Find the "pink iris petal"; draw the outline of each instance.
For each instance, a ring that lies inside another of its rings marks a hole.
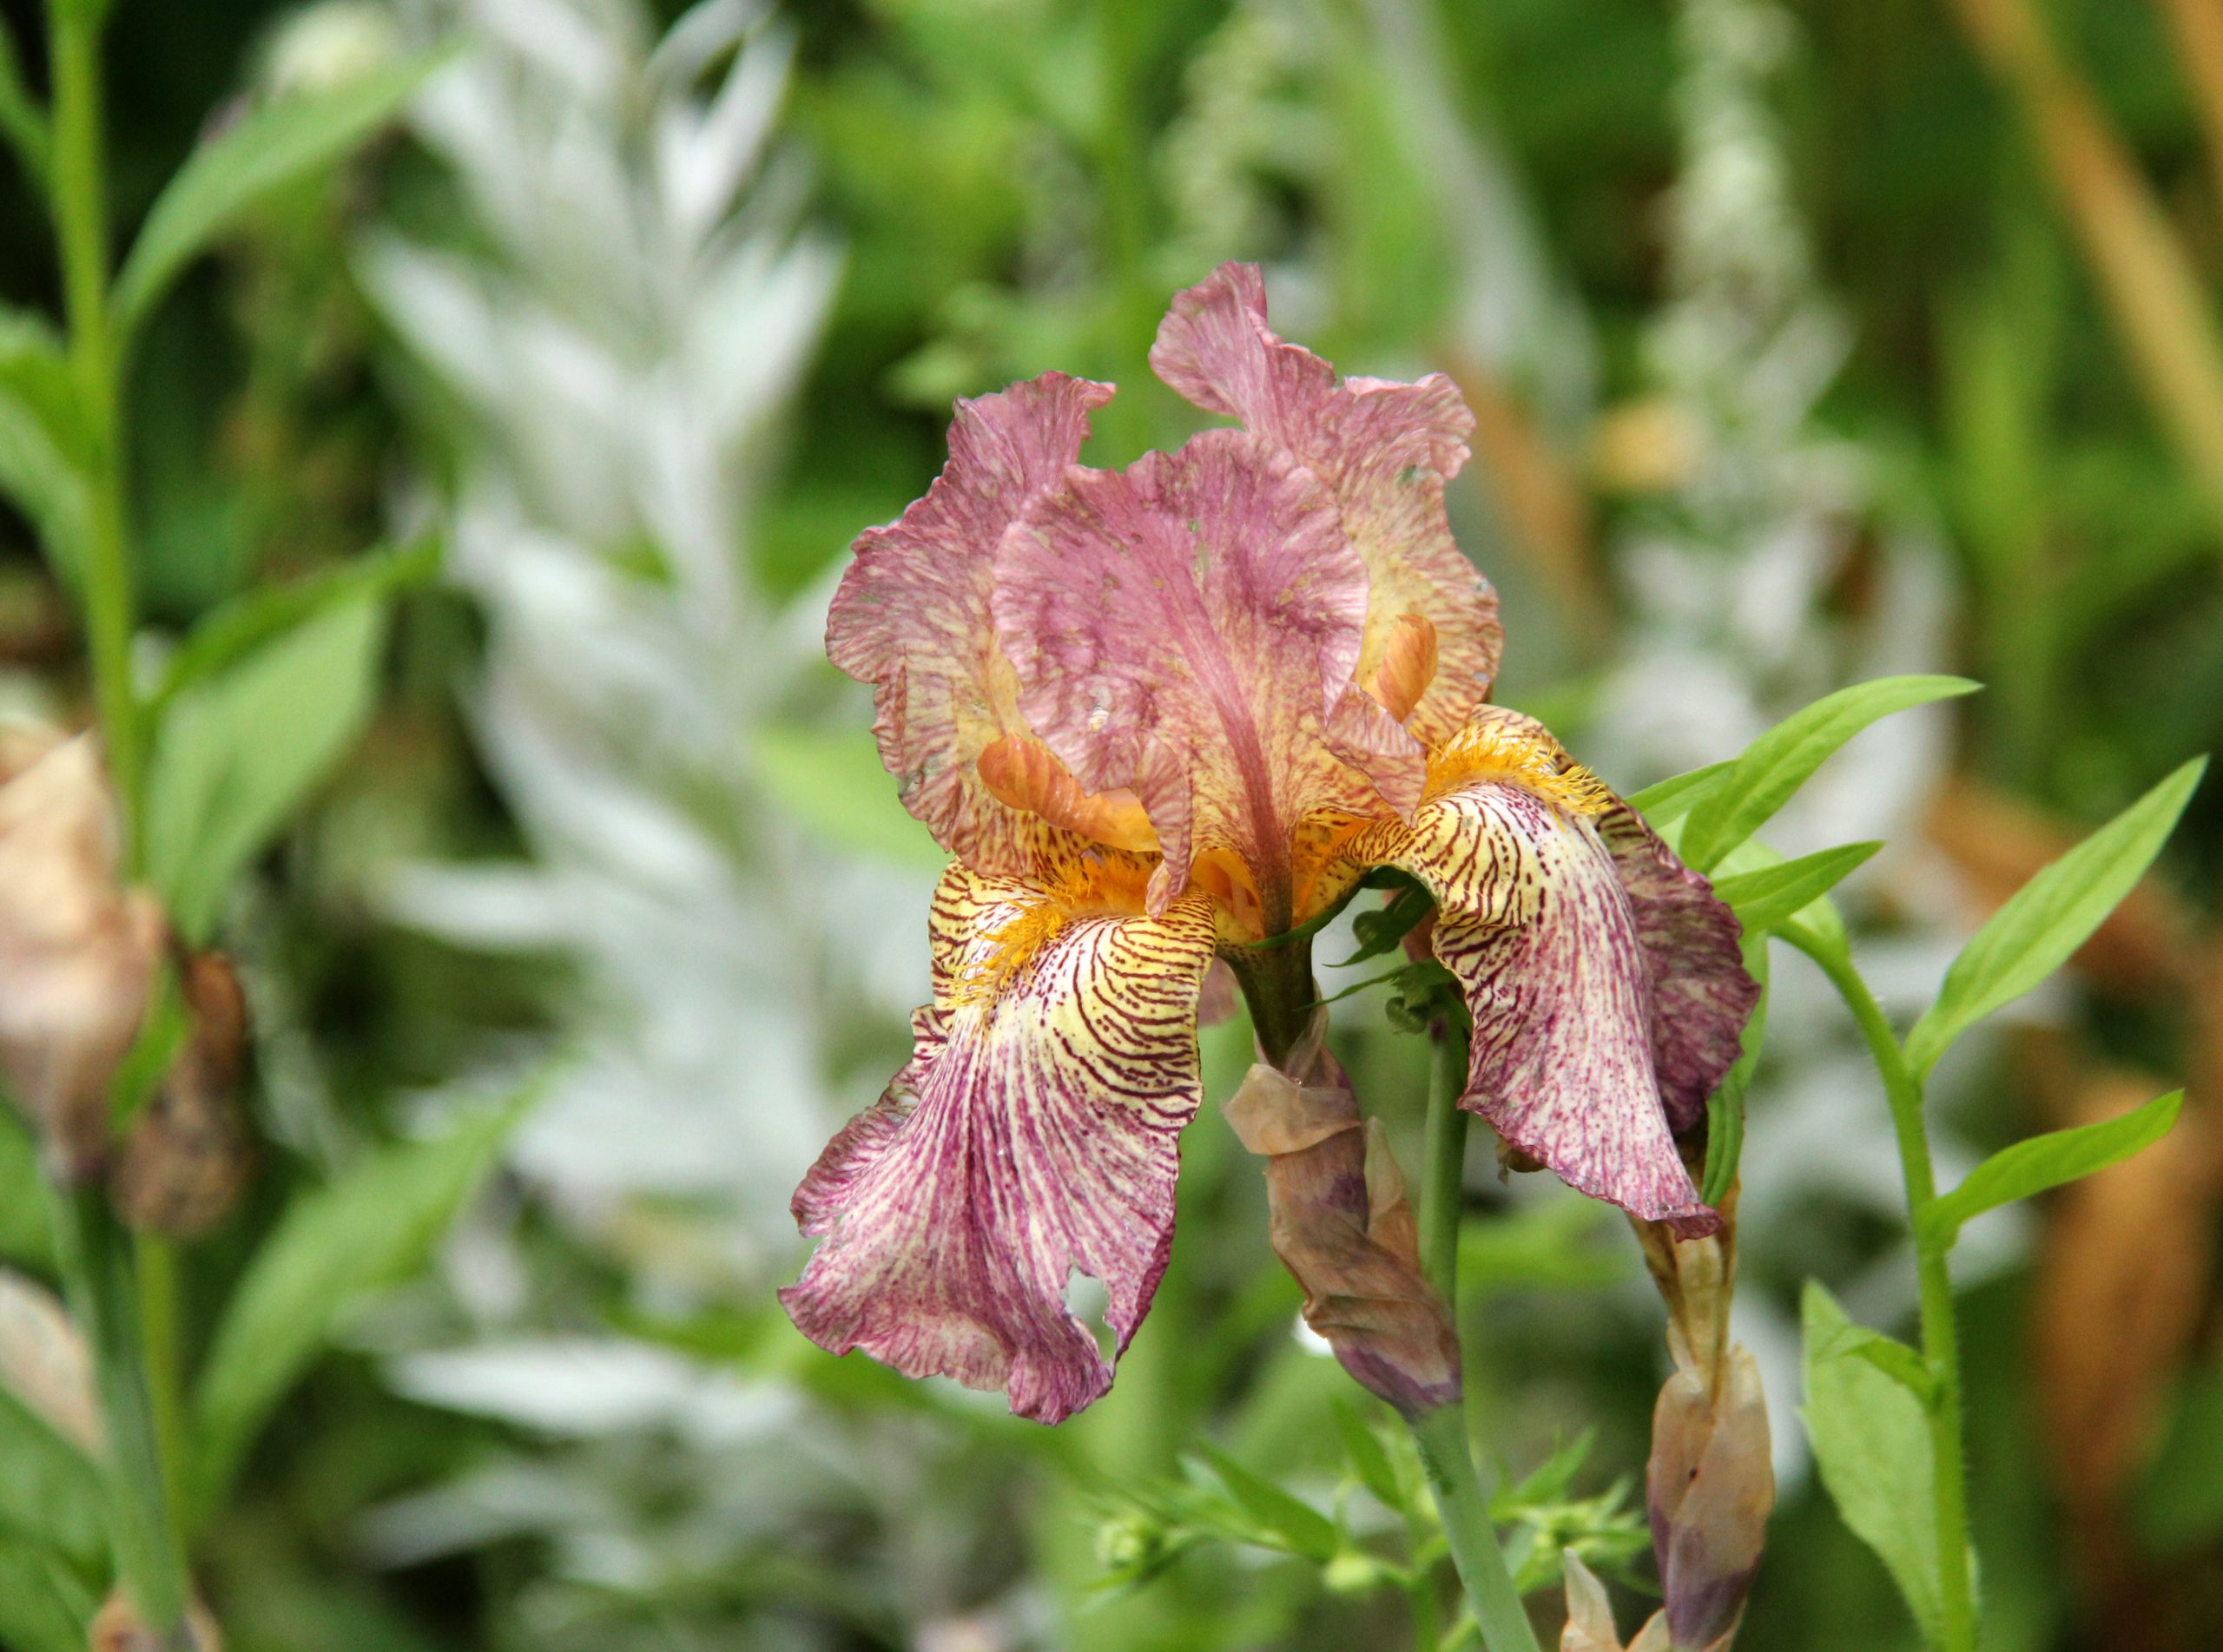
[[[933,917],[937,1004],[917,1017],[917,1053],[882,1098],[837,1135],[798,1191],[793,1207],[803,1231],[825,1241],[783,1303],[803,1333],[836,1354],[858,1346],[908,1375],[946,1374],[974,1387],[1006,1389],[1015,1413],[1059,1422],[1106,1392],[1114,1369],[1064,1298],[1076,1269],[1104,1283],[1117,1357],[1143,1317],[1168,1259],[1174,1221],[1177,1135],[1201,1104],[1196,1002],[1215,938],[1209,905],[1192,898],[1163,916],[1068,913],[1044,887],[952,866],[937,891]],[[1032,925],[1039,934],[1015,958],[1011,936]]]
[[[1020,681],[1019,708],[1036,732],[1090,792],[1133,787],[1158,833],[1166,858],[1151,899],[1158,911],[1185,886],[1192,856],[1224,845],[1251,867],[1273,926],[1287,924],[1290,842],[1301,819],[1315,807],[1378,808],[1375,790],[1338,760],[1328,742],[1348,727],[1337,714],[1358,655],[1366,610],[1367,570],[1341,532],[1333,503],[1310,472],[1256,437],[1232,430],[1204,432],[1174,454],[1149,453],[1126,473],[1073,470],[1065,489],[1044,497],[1006,536],[998,556],[993,606],[999,638]]]
[[[1671,1127],[1679,1137],[1694,1128],[1704,1116],[1706,1100],[1740,1054],[1742,1032],[1758,1001],[1759,988],[1743,964],[1738,922],[1704,876],[1684,865],[1633,809],[1619,804],[1594,819],[1599,836],[1612,855],[1630,900],[1652,984],[1651,1033],[1655,1073]]]
[[[1635,912],[1612,854],[1588,819],[1567,813],[1515,780],[1481,779],[1422,804],[1397,860],[1429,885],[1440,905],[1432,945],[1464,990],[1474,1023],[1468,1085],[1461,1102],[1485,1116],[1508,1142],[1550,1167],[1572,1186],[1691,1236],[1712,1231],[1718,1218],[1699,1201],[1674,1143],[1655,1076],[1652,1044],[1654,984]]]
[[[1439,648],[1437,675],[1404,721],[1412,733],[1431,744],[1448,737],[1487,696],[1503,644],[1494,591],[1452,540],[1444,505],[1444,485],[1464,464],[1474,420],[1448,378],[1434,373],[1412,385],[1358,377],[1338,381],[1329,364],[1269,329],[1263,280],[1257,266],[1230,263],[1174,299],[1150,357],[1158,376],[1196,405],[1234,418],[1311,470],[1335,497],[1345,532],[1367,568],[1372,595],[1356,675],[1360,685],[1370,684],[1402,615],[1417,614],[1433,626]]]
[[[1087,434],[1090,413],[1110,399],[1112,386],[1052,372],[975,401],[960,401],[949,434],[951,458],[931,490],[894,524],[863,533],[828,613],[828,655],[841,669],[875,686],[876,732],[885,767],[902,782],[902,801],[944,846],[983,871],[1025,871],[1041,823],[996,800],[976,769],[980,752],[999,739],[1027,733],[1017,709],[1017,683],[997,643],[990,610],[994,550],[1008,526],[1032,500],[1059,483]]]

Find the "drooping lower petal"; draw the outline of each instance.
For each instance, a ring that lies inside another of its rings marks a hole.
[[[837,1135],[795,1197],[802,1231],[825,1241],[782,1301],[803,1333],[835,1353],[858,1347],[909,1375],[946,1374],[976,1387],[1005,1389],[1018,1414],[1055,1423],[1108,1389],[1113,1366],[1065,1301],[1071,1275],[1085,1273],[1105,1286],[1115,1359],[1143,1317],[1171,1250],[1179,1132],[1202,1101],[1196,1031],[1197,994],[1215,944],[1209,903],[1191,897],[1155,918],[1139,911],[1144,866],[1125,857],[1072,855],[1045,882],[977,875],[959,865],[946,873],[934,903],[935,1004],[917,1017],[917,1053],[882,1098]]]
[[[1029,864],[1040,822],[999,799],[976,767],[984,751],[999,741],[1030,738],[1017,707],[1018,683],[997,642],[990,607],[995,550],[1004,532],[1032,501],[1060,482],[1088,432],[1090,414],[1111,398],[1112,386],[1052,372],[986,397],[959,403],[949,436],[950,460],[931,489],[894,524],[863,533],[828,613],[828,655],[842,671],[874,685],[882,762],[901,783],[902,801],[945,847],[981,869],[1020,873]]]
[[[1399,720],[1431,744],[1451,734],[1487,696],[1503,643],[1494,591],[1452,541],[1444,504],[1444,484],[1464,465],[1474,421],[1451,380],[1437,373],[1410,384],[1359,378],[1338,380],[1331,365],[1306,349],[1283,340],[1269,328],[1263,280],[1257,266],[1230,263],[1175,299],[1151,352],[1151,365],[1163,380],[1201,408],[1235,418],[1315,472],[1336,497],[1344,530],[1367,567],[1371,594],[1357,677],[1370,687],[1416,615],[1431,628],[1435,670]]]
[[[1270,912],[1276,883],[1286,902],[1288,846],[1299,819],[1314,808],[1378,806],[1376,791],[1337,756],[1330,740],[1342,734],[1382,732],[1337,714],[1357,661],[1366,609],[1367,571],[1342,534],[1332,502],[1314,477],[1285,454],[1241,431],[1206,431],[1173,455],[1150,454],[1125,473],[1076,471],[1007,535],[998,557],[994,610],[1003,648],[1018,672],[1021,713],[1087,792],[1133,788],[1163,843],[1166,865],[1154,899],[1168,901],[1184,886],[1192,856],[1226,846],[1256,874]],[[1409,736],[1391,727],[1387,735],[1415,753]]]

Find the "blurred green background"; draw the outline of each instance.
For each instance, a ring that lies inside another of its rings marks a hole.
[[[819,1144],[901,1061],[936,857],[873,762],[867,699],[818,656],[825,602],[853,536],[920,495],[940,465],[950,402],[1052,367],[1119,382],[1087,457],[1119,464],[1195,427],[1144,362],[1165,299],[1228,257],[1263,262],[1278,326],[1354,373],[1452,373],[1480,419],[1453,521],[1506,600],[1506,700],[1537,713],[1622,790],[1724,754],[1819,692],[1884,670],[1962,670],[1988,693],[1862,738],[1784,824],[1782,847],[1890,839],[1846,898],[1882,995],[1903,1008],[2009,888],[2223,730],[2223,11],[2213,0],[841,0],[648,7],[628,0],[343,0],[300,6],[119,1],[109,36],[115,214],[129,227],[195,142],[249,102],[344,82],[414,46],[457,44],[406,124],[263,209],[162,311],[135,363],[132,470],[146,607],[158,630],[426,530],[445,568],[397,609],[370,734],[224,920],[255,1004],[260,1178],[241,1215],[187,1259],[188,1344],[297,1190],[523,1070],[557,1075],[471,1212],[350,1309],[206,1540],[205,1588],[234,1649],[1298,1649],[1409,1645],[1403,1592],[1182,1527],[1175,1477],[1200,1438],[1324,1506],[1349,1476],[1329,1406],[1349,1385],[1293,1333],[1297,1294],[1268,1254],[1257,1173],[1209,1109],[1187,1138],[1175,1267],[1107,1401],[1058,1433],[800,1343],[769,1297],[801,1263],[784,1201]],[[2185,1124],[2149,1156],[1982,1229],[1965,1270],[1975,1510],[1995,1651],[2211,1648],[2223,1616],[2223,1353],[2215,1307],[2223,1087],[2223,790],[2208,784],[2158,872],[2053,991],[1940,1074],[1959,1155],[2191,1083]],[[1783,1496],[1741,1644],[1755,1652],[1870,1652],[1918,1643],[1883,1569],[1828,1508],[1798,1438],[1795,1300],[1809,1275],[1885,1326],[1912,1312],[1883,1105],[1819,987],[1786,958],[1746,1150],[1744,1308],[1770,1385]],[[1622,1568],[1625,1622],[1650,1576],[1615,1484],[1639,1478],[1663,1351],[1635,1248],[1613,1220],[1556,1187],[1506,1186],[1480,1147],[1469,1168],[1468,1337],[1477,1425],[1516,1479],[1593,1429],[1581,1466],[1520,1517]],[[70,613],[23,523],[0,515],[0,672],[8,700],[84,712]],[[1422,1053],[1359,1012],[1349,1060],[1402,1145],[1417,1142]],[[0,298],[52,311],[58,294],[43,213],[0,168]],[[0,1249],[37,1273],[45,1244],[9,1142]],[[1246,1058],[1240,1027],[1207,1035],[1217,1096]],[[41,21],[14,0],[0,10],[34,66]]]

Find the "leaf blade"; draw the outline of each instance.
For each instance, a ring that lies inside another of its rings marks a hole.
[[[1939,675],[1910,675],[1877,679],[1840,690],[1800,710],[1758,737],[1692,808],[1681,839],[1682,857],[1697,870],[1709,872],[1725,853],[1749,838],[1782,807],[1821,765],[1854,736],[1883,717],[1923,704],[1973,692],[1981,686],[1967,679]]]
[[[1984,923],[1949,965],[1937,997],[1908,1035],[1907,1058],[1917,1076],[1926,1076],[1949,1046],[1975,1023],[2031,990],[2066,962],[2130,892],[2163,846],[2205,772],[2206,758],[2196,758],[2181,766],[2104,826],[2037,873]]]
[[[2116,1117],[2039,1135],[2011,1144],[1977,1165],[1958,1186],[1925,1208],[1920,1219],[1928,1236],[1949,1245],[1967,1221],[1995,1208],[2032,1196],[2119,1163],[2157,1142],[2174,1126],[2186,1093],[2179,1088]]]
[[[1880,841],[1863,841],[1834,847],[1717,881],[1714,892],[1732,908],[1748,934],[1774,930],[1825,894],[1883,847]]]

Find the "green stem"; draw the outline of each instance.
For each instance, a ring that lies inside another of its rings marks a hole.
[[[110,1537],[121,1588],[157,1645],[167,1652],[185,1652],[191,1646],[184,1623],[188,1587],[181,1546],[167,1504],[154,1417],[144,1384],[145,1353],[142,1341],[131,1241],[115,1219],[101,1178],[54,1188],[57,1249],[72,1313],[89,1346],[105,1432],[104,1471]]]
[[[1435,1082],[1426,1120],[1423,1179],[1419,1219],[1422,1262],[1424,1276],[1456,1317],[1458,1252],[1464,1195],[1464,1164],[1469,1116],[1457,1103],[1467,1084],[1470,1041],[1467,1029],[1448,1018],[1435,1050]]]
[[[129,658],[135,602],[127,545],[122,469],[117,357],[109,298],[109,247],[103,151],[99,23],[85,5],[58,3],[50,7],[54,198],[73,373],[85,430],[88,513],[79,572],[97,707],[109,767],[124,819],[129,866],[139,864],[141,729]]]
[[[1462,1407],[1455,1403],[1408,1419],[1434,1492],[1452,1556],[1487,1652],[1539,1652],[1539,1644],[1499,1545],[1468,1444]]]
[[[163,1471],[165,1502],[173,1530],[184,1529],[179,1468],[182,1461],[183,1415],[181,1397],[181,1361],[176,1248],[166,1237],[142,1233],[135,1241],[139,1306],[145,1353],[144,1371],[155,1441],[157,1468]]]
[[[1896,1135],[1917,1261],[1923,1350],[1935,1387],[1928,1410],[1934,1465],[1934,1517],[1941,1562],[1941,1645],[1944,1652],[1976,1652],[1976,1626],[1967,1508],[1961,1374],[1956,1322],[1946,1243],[1928,1236],[1921,1216],[1936,1197],[1935,1175],[1926,1134],[1923,1087],[1870,990],[1843,948],[1813,944],[1794,934],[1787,936],[1820,967],[1854,1017],[1883,1078]]]

